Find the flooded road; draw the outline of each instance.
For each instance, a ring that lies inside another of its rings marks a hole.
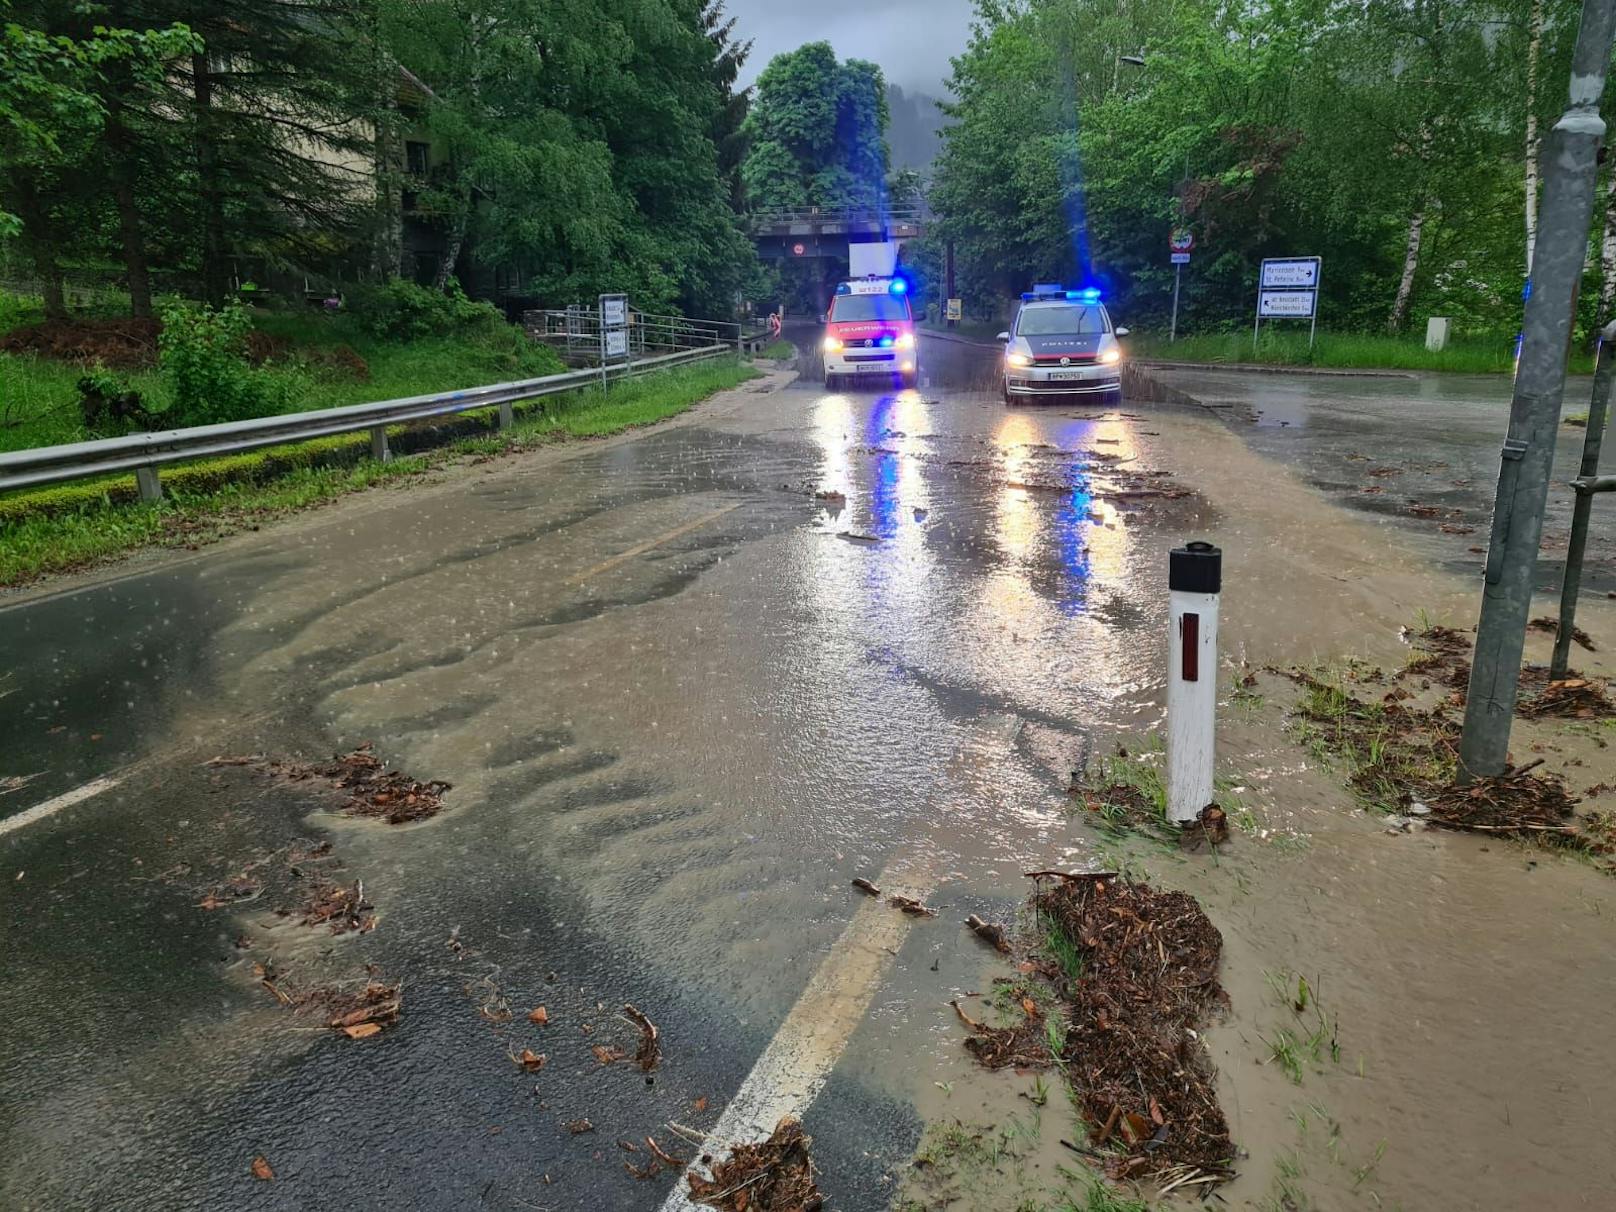
[[[1200,897],[1225,938],[1230,1017],[1209,1035],[1242,1165],[1223,1197],[1235,1207],[1604,1207],[1612,1180],[1610,881],[1585,865],[1465,837],[1387,835],[1283,729],[1281,695],[1225,711],[1221,762],[1256,826],[1219,859],[1116,843],[1069,815],[1069,772],[1120,743],[1142,748],[1162,722],[1166,550],[1194,537],[1227,549],[1223,644],[1230,661],[1403,660],[1398,625],[1472,610],[1470,585],[1410,534],[1336,505],[1215,411],[1191,406],[1004,408],[988,352],[928,339],[920,391],[827,393],[814,376],[770,375],[652,432],[456,469],[432,483],[373,493],[178,561],[156,561],[0,608],[0,776],[22,781],[0,800],[0,1206],[662,1208],[674,1176],[634,1177],[617,1142],[653,1135],[683,1157],[693,1152],[666,1124],[737,1137],[789,1110],[804,1116],[831,1208],[889,1207],[929,1123],[1037,1118],[1033,1207],[1074,1197],[1064,1099],[1030,1112],[1025,1079],[970,1071],[949,999],[987,986],[998,967],[960,923],[972,912],[1005,921],[1028,891],[1021,871],[1126,861]],[[339,816],[316,788],[204,763],[219,755],[322,756],[366,742],[410,775],[453,783],[442,816],[399,828]],[[261,983],[364,982],[366,964],[403,986],[401,1023],[378,1038],[350,1042],[289,1011]],[[320,865],[300,856],[323,841],[377,909],[375,930],[335,935],[280,914]],[[1291,1081],[1270,1050],[1298,973],[1336,1020],[1341,1055]],[[596,1061],[595,1044],[635,1050],[625,1002],[656,1019],[665,1057],[656,1073]],[[1587,784],[1613,773],[1594,739],[1544,734]],[[855,875],[926,900],[936,919],[906,918],[850,889]],[[248,869],[263,895],[204,909]],[[1616,634],[1601,602],[1583,622],[1599,641]],[[1002,1187],[958,1207],[1009,1207]],[[513,1062],[525,1046],[548,1057],[536,1073]]]

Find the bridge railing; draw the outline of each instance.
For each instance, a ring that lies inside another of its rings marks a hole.
[[[840,223],[866,223],[887,226],[919,225],[929,218],[928,209],[922,204],[915,203],[884,207],[837,209],[813,208],[765,208],[752,211],[750,216],[755,226],[772,226],[789,224]]]

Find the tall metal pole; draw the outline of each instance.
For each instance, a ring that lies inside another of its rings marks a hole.
[[[1616,341],[1616,321],[1602,331],[1596,359],[1596,372],[1591,398],[1562,585],[1557,635],[1551,662],[1551,678],[1558,680],[1566,678],[1581,579],[1582,567],[1593,496],[1587,485],[1597,474],[1613,379],[1612,341]]]
[[[1173,296],[1170,336],[1170,342],[1176,342],[1176,335],[1183,264],[1180,262],[1175,265],[1175,282]]]
[[[1548,487],[1560,413],[1577,285],[1586,250],[1599,150],[1606,127],[1599,113],[1616,22],[1616,0],[1585,0],[1570,75],[1570,105],[1545,142],[1543,161],[1548,167],[1544,178],[1531,296],[1526,302],[1521,349],[1496,495],[1479,622],[1460,750],[1461,779],[1497,775],[1505,769]]]

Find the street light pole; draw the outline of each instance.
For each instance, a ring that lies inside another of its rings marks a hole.
[[[1460,778],[1467,779],[1501,774],[1507,766],[1509,737],[1518,695],[1519,675],[1565,380],[1567,354],[1581,269],[1585,257],[1599,151],[1606,128],[1599,111],[1616,23],[1616,0],[1584,0],[1570,77],[1570,105],[1551,132],[1544,148],[1545,173],[1531,294],[1526,303],[1521,348],[1495,500],[1478,629],[1460,749]]]

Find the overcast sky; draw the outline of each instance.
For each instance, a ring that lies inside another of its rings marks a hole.
[[[965,48],[973,6],[971,0],[727,0],[727,12],[737,19],[737,35],[755,40],[752,54],[744,68],[741,83],[750,85],[774,55],[812,41],[830,41],[840,58],[864,58],[881,65],[887,81],[940,96],[948,73],[950,57]]]

